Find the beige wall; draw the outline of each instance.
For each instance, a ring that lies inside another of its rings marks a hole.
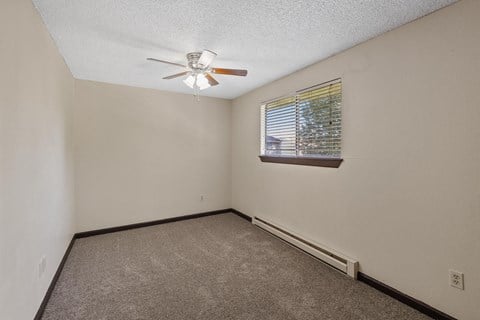
[[[233,171],[232,202],[233,207],[248,214],[263,216],[308,238],[327,245],[358,259],[361,265],[361,271],[410,295],[461,319],[480,319],[480,139],[480,0],[463,0],[458,3],[263,87],[233,101],[232,166]],[[265,163],[259,162],[259,106],[262,101],[338,77],[343,78],[343,164],[337,169]],[[465,272],[465,292],[449,287],[448,272],[450,268]]]
[[[73,185],[72,180],[73,168],[71,142],[71,117],[74,81],[30,0],[7,0],[1,2],[0,17],[0,318],[7,320],[24,320],[33,318],[73,234]],[[38,268],[42,255],[46,256],[46,273],[39,279]]]
[[[76,175],[75,179],[77,230],[82,231],[164,218],[230,207],[231,181],[231,150],[230,146],[231,104],[229,100],[202,97],[199,103],[190,95],[181,94],[85,81],[76,81],[76,102],[74,116]]]

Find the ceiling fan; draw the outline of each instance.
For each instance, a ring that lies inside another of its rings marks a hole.
[[[188,77],[182,81],[194,90],[195,95],[198,95],[199,90],[203,90],[209,88],[209,87],[218,85],[219,83],[211,74],[231,75],[240,76],[246,76],[248,71],[247,70],[218,68],[212,67],[211,64],[217,54],[209,50],[204,50],[201,52],[191,52],[186,55],[187,61],[187,65],[167,61],[153,58],[147,58],[147,60],[169,64],[185,68],[186,71],[165,77],[162,79],[173,79],[179,77],[186,76]]]

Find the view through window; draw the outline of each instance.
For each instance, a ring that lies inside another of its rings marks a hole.
[[[262,124],[261,128],[262,132],[261,151],[262,155],[284,157],[304,157],[341,158],[341,118],[342,86],[341,79],[333,81],[300,91],[290,96],[280,98],[262,105]]]

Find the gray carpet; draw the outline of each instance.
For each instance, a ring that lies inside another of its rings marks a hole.
[[[429,318],[364,284],[353,280],[290,246],[233,214],[223,214],[208,217],[79,239],[75,243],[43,316],[44,320],[90,319],[94,320],[107,319],[203,319],[207,320],[226,319],[258,320],[269,319],[425,319]]]

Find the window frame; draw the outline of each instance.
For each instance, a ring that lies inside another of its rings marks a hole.
[[[299,93],[306,92],[324,87],[336,82],[342,83],[342,78],[337,78],[305,89],[299,90],[291,94],[285,95],[281,97],[264,102],[261,104],[261,108],[260,120],[261,124],[260,128],[261,132],[260,139],[261,140],[260,153],[259,157],[262,162],[311,166],[315,166],[333,168],[338,168],[343,161],[342,157],[312,156],[274,155],[266,154],[266,124],[265,115],[267,103],[294,96],[295,98]],[[341,93],[342,97],[342,105],[343,103],[343,85]],[[342,116],[340,116],[340,120],[342,120]]]

